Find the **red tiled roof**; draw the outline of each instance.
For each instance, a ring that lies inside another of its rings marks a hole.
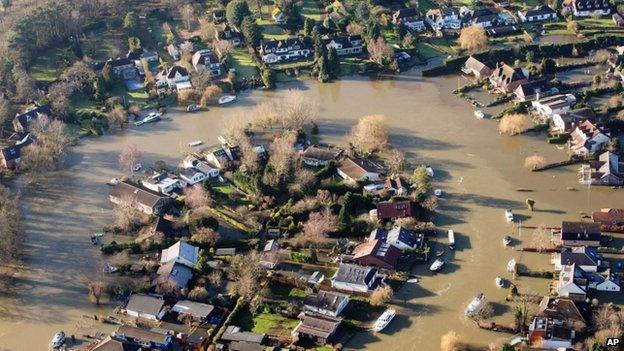
[[[387,201],[383,201],[378,203],[377,208],[377,214],[380,219],[397,218],[412,217],[412,205],[410,201],[399,201],[395,202]]]

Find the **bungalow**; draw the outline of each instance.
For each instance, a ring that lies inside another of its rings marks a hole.
[[[380,201],[377,205],[376,215],[377,219],[383,220],[387,219],[394,220],[400,218],[412,217],[412,203],[409,201]]]
[[[315,295],[308,295],[304,301],[304,307],[307,312],[337,317],[345,308],[348,305],[350,296],[346,294],[335,292],[321,290]]]
[[[373,291],[379,284],[382,278],[378,274],[377,268],[371,267],[365,267],[352,264],[341,263],[331,280],[331,284],[332,288],[339,290],[366,293]]]
[[[497,25],[501,19],[497,13],[488,8],[481,8],[483,9],[478,9],[470,12],[466,19],[466,23],[463,25],[478,25],[484,28],[492,27]]]
[[[529,327],[528,336],[528,341],[530,345],[536,345],[548,349],[567,348],[572,346],[572,342],[575,336],[575,331],[564,326],[562,321],[544,317],[534,317],[533,321]]]
[[[156,78],[157,82],[157,86],[162,87],[167,86],[170,88],[177,88],[180,83],[188,84],[190,81],[190,76],[186,68],[178,65],[174,65],[174,66],[162,71],[158,74]],[[178,91],[181,89],[177,89]]]
[[[492,72],[489,78],[490,82],[495,89],[496,90],[502,93],[511,93],[519,86],[528,82],[528,80],[521,68],[514,68],[504,63],[498,65]]]
[[[553,114],[551,121],[551,130],[554,132],[564,133],[573,131],[576,127],[584,121],[587,120],[593,123],[597,122],[596,121],[596,116],[592,109],[587,107],[571,110],[565,113],[559,114]]]
[[[576,222],[562,221],[561,236],[562,245],[567,247],[582,246],[589,246],[596,247],[600,246],[602,236],[601,233],[600,224],[596,223],[582,222]]]
[[[148,189],[162,194],[169,195],[177,189],[181,189],[185,187],[186,183],[177,178],[168,176],[165,172],[156,173],[156,171],[153,175],[146,179],[141,181],[141,185]]]
[[[357,55],[363,53],[364,49],[363,41],[361,35],[346,36],[342,35],[337,35],[333,36],[324,36],[323,41],[329,51],[332,48],[336,49],[337,54],[340,56]]]
[[[96,72],[100,72],[106,64],[110,65],[113,75],[120,79],[126,80],[131,79],[137,78],[138,74],[134,61],[127,58],[119,58],[115,59],[110,59],[105,62],[101,62],[97,63],[93,66]]]
[[[241,331],[240,327],[233,325],[229,325],[226,329],[221,338],[221,340],[228,342],[233,342],[240,341],[258,344],[262,344],[266,337],[266,334]]]
[[[168,334],[156,332],[128,325],[121,325],[113,334],[113,339],[123,341],[142,346],[159,350],[166,350],[173,344],[173,337]]]
[[[545,296],[540,303],[537,315],[562,321],[563,325],[578,331],[583,329],[590,324],[592,314],[591,305],[587,302],[583,301],[579,301],[563,298],[558,298]]]
[[[199,169],[192,167],[188,168],[186,168],[182,169],[179,173],[180,174],[180,178],[189,185],[194,185],[202,182],[208,178],[206,174],[202,172]]]
[[[359,180],[363,180],[374,181],[380,178],[381,170],[377,166],[366,160],[362,159],[353,159],[349,157],[345,157],[340,163],[337,168],[337,173],[345,180],[354,182]]]
[[[470,56],[466,61],[462,69],[463,73],[474,75],[477,79],[481,79],[486,78],[490,76],[492,72],[492,68],[489,67],[489,65],[477,59],[473,56]]]
[[[550,95],[552,91],[547,90],[546,82],[543,80],[536,80],[519,85],[513,92],[517,100],[522,102],[531,100],[536,99]]]
[[[551,96],[543,98],[538,96],[535,100],[531,102],[532,107],[537,114],[546,118],[551,119],[554,114],[561,114],[566,113],[570,111],[571,107],[576,101],[575,95],[569,94],[559,94]]]
[[[401,255],[401,250],[381,240],[372,240],[360,244],[355,247],[352,253],[353,259],[356,263],[366,266],[374,266],[391,270],[396,269],[397,263]]]
[[[177,315],[189,316],[193,321],[205,322],[213,311],[215,306],[211,305],[187,300],[179,300],[170,310],[179,314]]]
[[[416,8],[403,8],[398,10],[393,14],[392,21],[395,26],[401,23],[411,30],[420,32],[425,30],[425,23],[421,15]]]
[[[563,266],[575,264],[585,272],[597,272],[599,267],[605,266],[605,262],[603,257],[595,248],[582,246],[583,247],[562,248],[561,253],[555,254],[553,255],[552,262],[555,266],[555,270],[560,271]]]
[[[608,227],[613,226],[624,226],[624,209],[606,208],[599,210],[592,213],[592,219],[594,223],[598,223],[602,226]]]
[[[598,291],[616,292],[620,292],[621,288],[621,282],[619,276],[615,273],[608,269],[600,275],[604,280],[597,282],[595,289]]]
[[[197,264],[199,257],[199,248],[182,241],[179,241],[166,249],[162,250],[160,262],[162,264],[173,262],[179,263],[192,268]]]
[[[343,152],[343,150],[339,148],[334,147],[330,145],[311,145],[302,152],[301,153],[301,159],[304,164],[309,166],[316,167],[325,165],[331,161],[335,161]]]
[[[215,54],[211,50],[207,49],[202,49],[204,50],[199,50],[193,54],[192,59],[192,64],[196,71],[199,71],[205,69],[210,69],[212,76],[220,76],[222,72],[221,71],[221,64],[219,60]]]
[[[389,231],[384,228],[378,228],[371,231],[368,239],[369,241],[378,240],[385,242],[393,246],[402,251],[420,249],[424,248],[425,244],[425,238],[424,234],[411,231],[401,226],[397,226]]]
[[[89,351],[141,351],[142,347],[139,345],[133,345],[126,342],[113,339],[111,336],[107,336],[107,337],[98,342],[96,345],[89,349]]]
[[[304,314],[299,323],[292,331],[292,335],[300,339],[305,338],[313,341],[319,344],[324,345],[331,342],[342,320],[341,318],[337,318],[321,315]]]
[[[427,11],[426,16],[426,20],[429,25],[436,31],[444,29],[453,29],[457,30],[461,28],[461,21],[458,9],[450,7],[444,7],[446,8],[431,9]]]
[[[215,38],[218,42],[223,41],[229,42],[232,46],[237,47],[241,45],[242,41],[242,36],[240,32],[234,29],[228,25],[226,25],[223,30],[215,29]]]
[[[487,36],[495,38],[496,37],[501,37],[515,35],[521,33],[522,33],[522,28],[518,26],[514,25],[505,25],[507,26],[502,26],[491,28],[486,29],[486,32]]]
[[[126,305],[125,310],[126,314],[130,316],[158,321],[164,316],[165,312],[163,308],[164,304],[164,300],[159,295],[158,297],[142,294],[132,294],[130,297]]]
[[[289,39],[278,40],[262,41],[260,47],[261,58],[265,63],[272,64],[293,60],[308,58],[313,52],[313,48],[308,38],[287,38]]]
[[[16,169],[21,161],[22,149],[32,143],[32,139],[28,133],[25,137],[20,140],[16,141],[11,140],[7,142],[4,146],[0,147],[0,168]]]
[[[24,133],[28,132],[29,126],[30,123],[39,117],[43,115],[50,117],[52,117],[52,111],[48,105],[44,105],[33,108],[21,114],[18,113],[12,121],[13,129],[16,133]]]
[[[574,264],[570,265],[564,265],[561,270],[559,275],[559,279],[557,283],[557,292],[560,297],[565,297],[573,300],[582,301],[586,299],[589,286],[589,282],[584,271],[579,267]]]
[[[535,8],[523,11],[518,11],[518,16],[521,22],[526,22],[549,21],[557,21],[557,12],[550,7],[546,5],[539,5],[535,7]]]
[[[604,16],[611,14],[612,10],[611,3],[607,0],[565,0],[564,5],[567,9],[571,11],[575,17],[590,17],[595,15]]]
[[[162,194],[158,193],[127,180],[122,180],[117,185],[113,186],[109,195],[109,201],[118,205],[130,201],[133,207],[148,215],[155,214],[164,214],[172,202],[171,198]]]
[[[579,171],[579,180],[580,184],[591,185],[620,186],[624,184],[624,174],[621,173],[619,169],[619,157],[617,154],[607,151],[601,154],[596,161],[591,161],[587,164],[582,165]]]
[[[602,149],[603,145],[610,140],[610,135],[606,130],[594,123],[588,120],[585,120],[578,125],[571,133],[571,138],[569,142],[569,147],[571,152],[576,155],[585,156],[592,154],[594,154]]]
[[[186,289],[188,285],[188,282],[192,279],[193,275],[193,270],[187,266],[173,261],[167,263],[160,266],[157,271],[157,276],[152,282],[152,286],[157,286],[161,284],[168,284],[173,287],[181,289]]]
[[[211,167],[206,163],[193,156],[187,156],[183,161],[182,166],[185,168],[194,168],[205,174],[211,178],[215,178],[219,176],[219,169]]]

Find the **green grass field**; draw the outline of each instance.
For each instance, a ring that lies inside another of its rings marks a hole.
[[[305,17],[311,18],[312,19],[316,21],[321,21],[322,15],[321,9],[318,2],[314,0],[303,0],[303,5],[301,10],[301,14]]]
[[[297,327],[299,320],[295,319],[291,319],[284,317],[280,315],[268,313],[261,313],[253,318],[253,325],[252,332],[261,333],[267,333],[275,335],[289,335],[293,328]]]
[[[42,82],[51,82],[57,79],[62,71],[73,64],[78,59],[69,48],[55,48],[47,51],[37,57],[34,61],[30,68],[30,73],[35,80]]]
[[[258,70],[251,58],[249,52],[244,48],[238,48],[233,50],[231,54],[231,60],[232,66],[236,69],[237,79],[245,78],[249,78],[258,75]]]

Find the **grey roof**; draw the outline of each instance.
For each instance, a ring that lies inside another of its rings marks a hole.
[[[181,258],[187,260],[192,263],[196,264],[199,258],[199,248],[182,241],[179,241],[166,249],[162,250],[161,259],[161,263],[165,263]]]
[[[199,319],[203,319],[207,317],[214,310],[214,306],[207,304],[186,300],[178,301],[172,308],[172,311],[180,313],[187,314]]]
[[[48,105],[43,105],[45,106],[40,106],[18,115],[17,114],[15,118],[24,130],[27,130],[28,124],[32,121],[36,119],[40,115],[46,115],[50,117],[52,116],[52,111]]]
[[[598,266],[603,259],[602,255],[594,248],[588,247],[576,247],[572,248],[563,248],[561,252],[560,259],[560,263],[563,265],[569,265],[574,263],[581,266],[588,266],[593,265]]]
[[[264,345],[243,341],[233,341],[229,346],[229,350],[232,351],[262,351],[265,349]]]
[[[335,312],[337,312],[337,308],[346,300],[348,300],[350,296],[346,294],[336,292],[326,291],[319,291],[318,295],[310,295],[305,298],[304,302],[305,306],[308,306],[320,309],[323,309]]]
[[[376,277],[377,269],[373,267],[365,267],[353,264],[341,263],[332,280],[334,281],[354,284],[369,285],[367,284]]]
[[[241,331],[239,326],[229,325],[224,333],[220,339],[227,341],[243,341],[260,344],[262,343],[266,336],[266,334],[257,333]]]
[[[126,306],[126,310],[130,311],[134,311],[143,314],[147,314],[157,316],[160,312],[164,304],[163,298],[148,295],[140,294],[134,294],[136,295],[131,295]]]
[[[146,206],[153,208],[161,199],[167,199],[168,197],[148,189],[140,185],[130,181],[124,180],[120,182],[111,189],[110,195],[118,199],[122,199],[126,196],[130,197],[134,201]]]
[[[395,227],[388,232],[387,236],[386,241],[400,241],[408,246],[413,247],[420,243],[422,244],[424,237],[421,233],[420,237],[413,232],[401,226]]]
[[[182,264],[172,261],[160,266],[157,272],[158,276],[153,282],[155,285],[166,282],[170,282],[181,288],[186,288],[189,281],[193,278],[193,273],[192,269]]]

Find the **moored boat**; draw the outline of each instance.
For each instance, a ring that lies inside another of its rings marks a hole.
[[[504,246],[509,246],[511,244],[512,240],[512,238],[508,235],[504,236],[504,237],[502,241]]]
[[[454,250],[455,246],[454,230],[450,229],[448,231],[448,238],[449,244],[448,242],[449,249]]]
[[[486,116],[485,115],[483,111],[479,109],[480,110],[476,110],[475,109],[474,114],[477,119],[482,119]]]
[[[192,104],[188,106],[187,105],[186,111],[189,112],[195,112],[201,109],[201,106],[196,104]]]
[[[438,197],[441,197],[443,195],[443,191],[440,189],[435,189],[434,191],[434,195]]]
[[[107,184],[111,185],[115,185],[119,184],[120,180],[117,178],[112,178]]]
[[[485,295],[482,293],[478,293],[473,300],[469,303],[464,312],[466,316],[471,317],[476,315],[483,307],[485,300]]]
[[[230,103],[236,100],[236,96],[234,95],[225,95],[227,96],[223,96],[218,99],[218,104],[220,104],[221,105]]]
[[[392,320],[395,316],[396,315],[396,311],[392,309],[387,309],[377,320],[374,325],[373,328],[374,331],[377,332],[381,331],[387,327],[387,326]]]
[[[66,337],[65,333],[62,331],[56,333],[50,343],[50,347],[55,349],[59,348],[65,343]]]
[[[430,267],[430,270],[434,272],[439,271],[443,267],[445,263],[444,259],[440,258],[437,258]]]
[[[497,287],[502,288],[504,285],[504,279],[500,277],[496,277],[495,279],[495,283]]]
[[[505,211],[505,215],[506,221],[511,223],[512,222],[514,221],[514,217],[513,213],[511,209],[506,209]]]
[[[419,279],[418,281],[418,278],[413,278],[409,279],[405,282],[410,283],[418,283]]]
[[[433,177],[434,176],[434,172],[433,168],[429,165],[426,166],[426,171],[429,177]]]
[[[187,144],[192,147],[202,145],[203,143],[203,141],[199,140],[194,140],[196,141],[192,141]]]
[[[512,259],[508,261],[507,266],[507,271],[510,272],[514,272],[516,269],[516,263],[515,259]]]

